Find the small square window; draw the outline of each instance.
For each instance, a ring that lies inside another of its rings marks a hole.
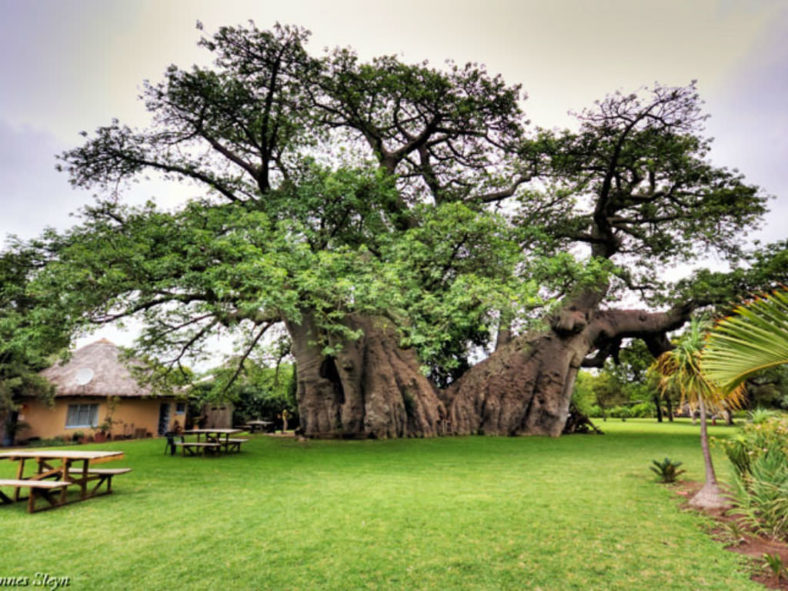
[[[98,404],[73,404],[68,406],[66,424],[66,428],[95,428],[98,424]]]

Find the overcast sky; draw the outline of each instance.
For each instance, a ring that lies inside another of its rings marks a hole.
[[[579,110],[614,90],[631,91],[650,84],[685,85],[695,78],[710,117],[707,134],[715,138],[712,154],[715,163],[736,168],[775,197],[765,229],[748,238],[772,241],[786,238],[788,214],[788,2],[784,0],[486,0],[399,0],[393,3],[362,0],[213,1],[181,0],[0,0],[0,233],[0,240],[12,233],[30,239],[48,225],[63,229],[74,222],[68,215],[92,199],[89,193],[72,190],[65,175],[55,172],[55,154],[81,143],[79,133],[108,123],[113,116],[131,125],[144,125],[147,117],[138,97],[143,79],[158,81],[168,64],[206,63],[206,52],[197,48],[196,20],[202,21],[206,35],[223,25],[241,24],[252,18],[261,29],[276,23],[303,25],[314,33],[309,47],[318,55],[325,47],[352,46],[365,58],[394,53],[411,63],[428,59],[437,66],[447,59],[484,63],[492,74],[501,73],[508,83],[521,83],[529,97],[523,108],[533,124],[546,127],[571,125],[568,110]],[[188,190],[157,185],[138,188],[134,201],[153,195],[167,206],[188,195]]]

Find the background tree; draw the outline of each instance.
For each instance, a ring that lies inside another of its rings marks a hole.
[[[788,366],[784,365],[760,371],[746,379],[747,390],[747,398],[745,405],[748,409],[765,408],[777,408],[788,410]]]
[[[54,355],[65,350],[70,341],[70,328],[68,316],[62,306],[59,293],[39,292],[30,287],[36,275],[48,260],[44,253],[18,244],[11,244],[8,249],[0,254],[0,441],[10,445],[17,430],[16,416],[21,398],[25,396],[38,396],[49,400],[53,394],[52,387],[37,373],[49,365]]]
[[[298,410],[296,398],[296,368],[293,364],[283,363],[277,367],[270,367],[259,363],[255,360],[246,363],[240,375],[234,375],[237,368],[229,365],[215,368],[193,386],[190,391],[190,400],[198,416],[204,405],[210,403],[214,404],[219,400],[230,400],[233,405],[233,424],[244,424],[251,420],[270,420],[272,429],[278,416],[285,409],[297,423],[298,419]]]
[[[644,343],[640,340],[632,340],[621,349],[614,360],[613,355],[604,361],[603,367],[596,370],[579,370],[572,401],[587,399],[582,411],[589,416],[594,417],[655,417],[661,422],[663,417],[662,402],[655,377],[649,369],[654,360]],[[667,398],[667,407],[671,408],[672,402]]]

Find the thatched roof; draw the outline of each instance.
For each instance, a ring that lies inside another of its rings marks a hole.
[[[41,375],[51,382],[56,388],[55,396],[104,396],[137,397],[149,396],[151,392],[149,387],[140,386],[132,376],[124,362],[120,360],[118,347],[106,339],[102,339],[75,351],[66,363],[60,363],[41,372]]]

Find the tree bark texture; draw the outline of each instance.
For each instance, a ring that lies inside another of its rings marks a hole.
[[[456,434],[523,435],[539,435],[560,436],[566,421],[574,378],[587,349],[581,336],[563,340],[556,334],[549,333],[533,336],[524,335],[517,338],[474,367],[445,391],[444,398],[448,408],[452,432]]]
[[[352,315],[345,320],[348,328],[364,331],[359,340],[343,342],[336,356],[324,355],[319,331],[310,312],[304,312],[300,323],[287,322],[298,369],[298,402],[302,431],[309,437],[384,438],[479,434],[560,436],[566,422],[575,380],[580,367],[589,363],[588,354],[594,351],[606,351],[625,337],[642,337],[655,353],[665,343],[664,334],[683,323],[681,315],[674,312],[651,313],[638,310],[598,310],[596,297],[585,295],[563,309],[552,319],[550,328],[541,333],[521,335],[498,347],[489,357],[472,368],[446,390],[438,392],[421,373],[415,351],[401,349],[395,328],[384,318]]]
[[[300,323],[287,322],[297,364],[297,396],[301,428],[307,437],[378,438],[417,437],[435,436],[444,432],[446,411],[434,388],[422,373],[415,352],[400,348],[397,332],[389,321],[383,318],[352,315],[346,319],[347,328],[363,330],[363,335],[355,341],[343,341],[336,356],[323,354],[319,331],[310,312],[304,312]]]
[[[448,410],[451,432],[456,434],[537,435],[560,436],[565,425],[576,376],[579,368],[588,362],[587,356],[594,350],[606,350],[623,338],[632,337],[644,338],[654,353],[664,344],[664,333],[680,325],[684,319],[678,311],[651,313],[639,310],[599,310],[593,294],[585,294],[559,312],[552,320],[551,328],[541,334],[520,336],[495,351],[490,357],[473,367],[441,395]]]

